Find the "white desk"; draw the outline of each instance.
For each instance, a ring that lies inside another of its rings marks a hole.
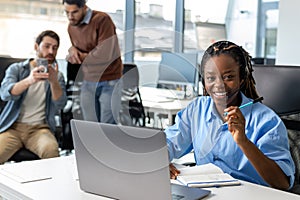
[[[174,123],[173,118],[173,116],[177,114],[177,112],[186,107],[192,100],[193,99],[176,99],[176,94],[172,90],[153,88],[155,87],[141,87],[140,90],[141,96],[143,103],[144,108],[146,112],[154,113],[159,114],[164,114],[168,115],[169,125],[171,125]],[[166,96],[170,97],[167,100]]]
[[[103,197],[87,193],[81,191],[79,187],[79,183],[76,179],[77,175],[75,174],[76,170],[75,157],[74,155],[70,156],[62,157],[42,160],[30,161],[27,162],[32,162],[32,165],[29,169],[27,164],[22,171],[26,172],[26,170],[34,171],[43,168],[52,178],[50,179],[32,182],[24,183],[20,183],[5,176],[0,173],[0,194],[4,199],[15,200],[15,199],[22,200],[32,199],[41,200],[52,200],[56,199],[73,200],[89,200],[108,199]],[[14,167],[14,165],[25,165],[25,161],[20,163],[8,164],[8,167]]]
[[[2,174],[0,174],[0,195],[5,199],[13,200],[17,199],[28,200],[26,199],[47,200],[59,199],[70,200],[88,200],[109,199],[107,198],[87,193],[80,190],[78,180],[76,180],[76,174],[75,155],[71,156],[33,161],[29,161],[32,165],[25,164],[25,162],[12,164],[8,164],[8,167],[14,168],[15,165],[25,166],[21,171],[24,173],[29,170],[31,171],[43,169],[53,178],[34,182],[22,183],[17,182],[9,178]],[[283,200],[300,200],[300,195],[297,195],[270,188],[257,185],[242,181],[242,185],[238,186],[215,188],[207,188],[213,192],[204,200],[224,200],[228,199],[233,200],[258,200],[262,199]]]

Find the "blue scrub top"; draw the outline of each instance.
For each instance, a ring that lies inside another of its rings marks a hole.
[[[167,127],[165,131],[167,139],[170,161],[174,158],[178,158],[194,150],[195,160],[197,165],[209,163],[212,163],[220,167],[224,172],[229,174],[238,179],[247,181],[263,185],[268,185],[261,177],[235,142],[231,134],[228,130],[227,123],[223,123],[215,108],[212,98],[209,96],[200,96],[192,102],[184,109],[177,113],[174,126]],[[276,113],[266,106],[260,103],[256,103],[241,109],[246,121],[245,132],[249,140],[255,144],[262,152],[265,155],[276,162],[282,170],[290,179],[290,187],[292,187],[294,180],[295,166],[289,150],[287,131],[282,121]],[[253,101],[242,94],[242,105],[249,102]]]

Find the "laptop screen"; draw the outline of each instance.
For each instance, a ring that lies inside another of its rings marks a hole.
[[[171,192],[169,177],[169,171],[168,166],[169,164],[165,136],[163,132],[151,129],[142,129],[131,127],[121,126],[76,120],[72,120],[71,125],[74,143],[78,172],[79,181],[81,189],[88,192],[119,199],[170,199]],[[149,194],[149,198],[144,196]]]
[[[71,124],[72,134],[74,142],[75,152],[80,188],[84,191],[100,195],[118,199],[141,199],[146,200],[161,199],[168,200],[172,199],[171,195],[171,187],[169,175],[169,162],[165,135],[162,131],[153,129],[115,125],[77,120],[72,119]],[[201,196],[209,195],[209,191],[203,190],[197,188]],[[182,188],[191,189],[186,187],[174,188],[172,186],[172,190],[182,192]],[[185,194],[177,194],[185,199],[191,198],[185,198]]]

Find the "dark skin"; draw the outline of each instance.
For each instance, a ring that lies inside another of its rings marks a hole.
[[[263,179],[272,187],[286,190],[289,186],[289,179],[275,162],[266,156],[246,137],[245,130],[245,119],[238,106],[241,104],[241,97],[239,94],[239,89],[244,81],[240,79],[239,65],[230,56],[222,54],[224,55],[214,56],[208,60],[204,67],[205,89],[212,98],[219,114],[222,117],[223,121],[228,123],[228,129],[236,143]],[[180,171],[170,164],[170,175],[172,179],[176,178]],[[228,112],[228,116],[224,117],[223,114],[224,112]]]

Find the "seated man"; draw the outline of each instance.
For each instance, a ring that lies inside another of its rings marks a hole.
[[[36,39],[34,47],[37,55],[35,59],[29,59],[23,62],[15,63],[9,66],[6,72],[0,88],[1,99],[7,103],[0,115],[0,163],[6,162],[15,152],[24,147],[35,153],[41,158],[49,158],[59,156],[57,140],[54,135],[55,125],[55,114],[58,110],[63,108],[66,104],[67,98],[65,90],[65,84],[63,75],[58,70],[58,66],[55,60],[59,44],[59,36],[53,31],[48,30],[41,33]],[[42,72],[43,66],[37,64],[38,58],[46,58],[48,62],[48,68],[47,72]]]

